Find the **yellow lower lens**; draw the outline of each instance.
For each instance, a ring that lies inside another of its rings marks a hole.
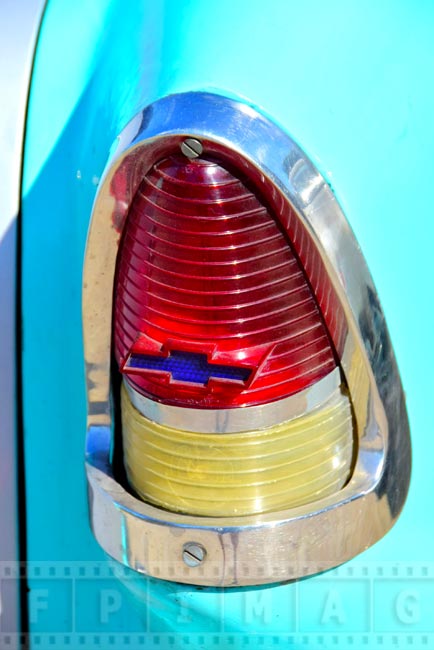
[[[122,418],[125,465],[130,484],[143,499],[168,510],[204,516],[230,516],[269,512],[308,503],[338,491],[349,478],[353,455],[353,433],[350,400],[338,390],[326,403],[309,414],[269,428],[229,434],[214,434],[194,433],[167,427],[149,420],[134,408],[124,387],[122,391]]]

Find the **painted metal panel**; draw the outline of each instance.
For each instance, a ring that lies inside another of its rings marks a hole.
[[[161,647],[220,645],[250,644],[311,646],[393,647],[395,638],[418,647],[434,643],[432,616],[434,565],[431,547],[433,528],[429,515],[434,485],[431,463],[433,452],[429,406],[433,388],[431,249],[433,230],[428,189],[434,169],[434,90],[431,81],[434,68],[434,5],[428,1],[307,2],[224,0],[217,2],[163,0],[159,2],[79,1],[72,4],[52,0],[46,13],[37,58],[31,98],[24,180],[23,218],[24,415],[25,419],[28,547],[31,570],[30,623],[34,644],[39,633],[39,647],[49,647],[50,632],[60,648],[69,634],[71,643],[104,644],[112,633],[117,647],[159,642]],[[80,300],[82,264],[87,227],[95,192],[111,146],[117,135],[140,109],[168,93],[207,90],[244,99],[268,115],[294,137],[328,179],[353,228],[370,267],[382,301],[406,389],[414,444],[414,476],[408,503],[397,525],[383,540],[358,559],[333,572],[299,583],[245,591],[198,590],[125,575],[121,581],[113,580],[88,527],[83,468],[85,405]]]
[[[2,532],[0,536],[0,562],[11,569],[19,559],[17,453],[16,346],[16,281],[18,216],[20,208],[20,192],[23,142],[26,110],[35,44],[44,2],[27,0],[18,5],[11,0],[6,0],[0,4],[0,86],[1,90],[0,111],[0,516],[2,524]],[[1,591],[0,625],[2,631],[16,634],[20,629],[19,596],[19,581],[11,576],[7,581],[3,581]]]

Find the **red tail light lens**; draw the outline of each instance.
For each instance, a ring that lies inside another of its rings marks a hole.
[[[310,285],[286,235],[265,203],[248,185],[221,164],[207,160],[189,160],[179,153],[159,161],[145,177],[131,205],[120,248],[115,293],[115,351],[118,363],[135,389],[144,394],[168,403],[206,408],[223,408],[264,403],[293,394],[313,384],[333,370],[336,364],[328,335]]]

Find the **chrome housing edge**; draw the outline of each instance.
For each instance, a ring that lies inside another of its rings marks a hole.
[[[283,581],[325,570],[349,559],[381,538],[397,519],[408,490],[411,461],[409,428],[400,378],[377,294],[359,246],[329,186],[298,146],[274,124],[246,104],[214,94],[189,93],[167,97],[148,107],[128,125],[118,140],[95,201],[86,254],[83,293],[84,338],[89,408],[86,459],[91,521],[96,538],[107,553],[124,564],[144,574],[180,582],[216,586],[232,586]],[[213,518],[193,517],[164,511],[138,500],[115,479],[112,467],[113,421],[110,388],[112,293],[118,242],[128,207],[143,175],[156,159],[180,144],[187,135],[200,139],[206,153],[228,152],[261,178],[266,177],[274,184],[279,201],[294,208],[299,225],[311,240],[331,282],[332,289],[346,321],[346,335],[341,354],[341,367],[351,393],[358,435],[358,452],[352,479],[339,493],[311,504],[276,513],[241,518]],[[204,560],[194,567],[183,562],[184,548],[193,542],[205,550]],[[122,196],[116,192],[116,178],[121,174],[127,179]]]

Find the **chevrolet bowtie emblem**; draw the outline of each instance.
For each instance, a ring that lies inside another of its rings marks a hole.
[[[173,380],[177,381],[194,383],[200,385],[207,385],[210,379],[224,379],[244,383],[249,379],[251,372],[250,368],[213,363],[209,362],[206,354],[172,350],[168,356],[134,353],[132,351],[122,371],[128,375],[128,370],[134,370],[137,374],[140,370],[147,371],[160,371],[170,373]]]

